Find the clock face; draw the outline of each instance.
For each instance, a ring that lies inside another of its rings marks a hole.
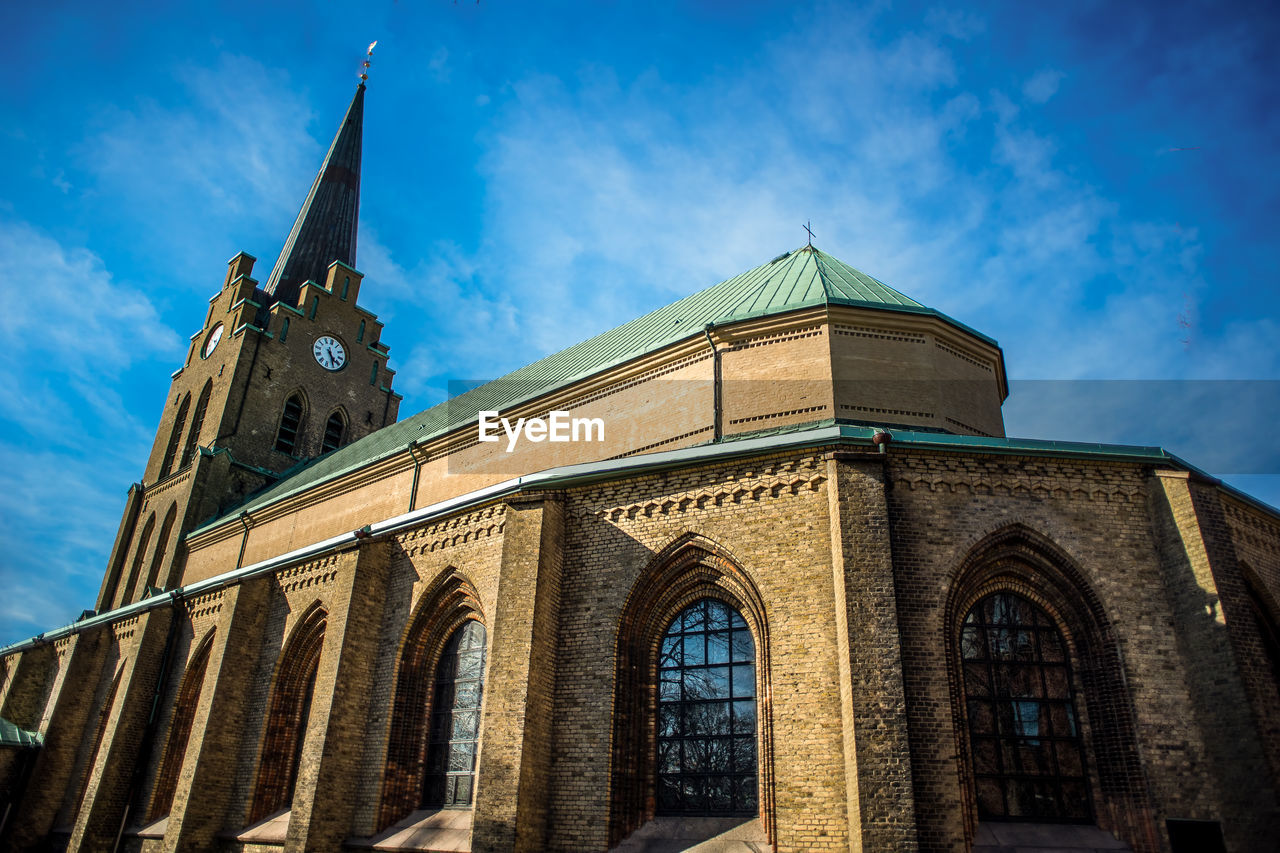
[[[343,344],[332,336],[325,335],[318,338],[313,345],[313,355],[316,361],[327,370],[336,371],[342,368],[345,364],[347,356]]]
[[[218,323],[209,334],[204,345],[202,352],[202,358],[208,358],[216,348],[223,334],[224,328],[223,323]]]

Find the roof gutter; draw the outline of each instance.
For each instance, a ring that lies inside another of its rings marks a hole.
[[[1071,458],[1166,466],[1186,470],[1270,515],[1278,510],[1234,488],[1159,447],[1149,447],[964,436],[853,426],[828,422],[821,426],[797,431],[667,451],[630,458],[562,466],[511,479],[418,509],[237,569],[100,614],[0,649],[3,656],[170,604],[172,597],[193,598],[299,562],[355,546],[359,541],[399,531],[447,514],[527,491],[562,489],[635,473],[654,473],[700,463],[729,460],[768,451],[811,448],[835,444],[876,446],[875,435],[889,435],[893,443],[943,452]]]

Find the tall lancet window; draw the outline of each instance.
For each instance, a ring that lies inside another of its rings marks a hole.
[[[475,773],[485,659],[486,631],[479,622],[471,620],[456,630],[444,650],[436,673],[424,784],[424,807],[469,808],[474,800]]]
[[[1074,822],[1091,819],[1080,725],[1076,710],[1068,648],[1058,628],[1045,611],[1019,594],[1003,591],[986,596],[974,605],[963,622],[961,640],[963,679],[979,817],[986,819],[1031,819]]]
[[[193,460],[207,410],[212,389],[212,383],[210,379],[205,385],[201,393],[194,411],[190,429],[179,467],[186,467]]]
[[[669,815],[755,815],[757,811],[756,710],[755,648],[750,630],[738,612],[718,599],[704,598],[683,609],[662,637],[659,661],[659,697],[657,731],[657,813]]]
[[[327,420],[322,443],[322,453],[327,453],[338,448],[342,445],[346,427],[345,419],[340,410],[335,410]]]
[[[184,397],[178,409],[162,463],[159,475],[160,480],[166,477],[173,471],[173,466],[182,437],[190,404],[190,396],[188,392]]]
[[[304,409],[302,397],[296,392],[288,398],[284,406],[275,444],[275,450],[292,455],[295,451],[300,430]]]

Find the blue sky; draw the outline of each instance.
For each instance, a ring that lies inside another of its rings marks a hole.
[[[364,46],[378,38],[366,109],[359,266],[368,276],[361,301],[384,318],[405,416],[442,400],[449,379],[491,378],[801,245],[810,219],[820,248],[999,340],[1016,381],[1005,411],[1009,434],[1164,445],[1275,505],[1280,497],[1274,434],[1279,374],[1280,75],[1273,58],[1280,27],[1274,4],[1189,2],[1024,4],[720,2],[580,4],[402,0],[358,3],[6,3],[10,83],[0,94],[0,301],[0,529],[10,544],[0,556],[0,643],[64,624],[93,602],[129,486],[141,473],[171,374],[236,250],[253,253],[265,278],[353,90]]]

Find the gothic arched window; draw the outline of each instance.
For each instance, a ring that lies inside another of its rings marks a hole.
[[[256,822],[274,813],[290,808],[296,784],[325,634],[327,615],[322,607],[315,604],[302,619],[282,653],[268,710],[267,731],[262,750],[250,822]]]
[[[146,586],[153,587],[160,583],[159,572],[169,548],[169,541],[176,519],[176,504],[171,506],[163,521],[156,548],[146,582]]]
[[[1246,578],[1245,583],[1246,591],[1264,652],[1276,690],[1280,692],[1280,629],[1277,625],[1257,588]]]
[[[739,612],[718,600],[706,597],[686,607],[663,634],[658,665],[659,685],[657,736],[656,810],[658,814],[710,815],[755,815],[757,811],[756,711],[755,649],[751,633]]]
[[[135,589],[150,541],[154,531],[156,518],[154,511],[149,517],[140,536],[126,585],[121,592],[121,596],[118,605],[123,605],[128,603],[132,600],[135,593]]]
[[[1033,819],[1053,821],[1089,821],[1091,813],[1083,746],[1067,646],[1055,622],[1035,603],[1013,592],[1001,591],[983,597],[967,612],[960,637],[964,695],[972,755],[972,769],[980,819]]]
[[[202,643],[191,660],[182,679],[170,724],[165,752],[157,778],[148,820],[156,820],[169,814],[182,767],[202,689],[212,644],[212,633]]]
[[[166,477],[171,473],[185,426],[190,403],[190,393],[184,396],[178,409],[159,473],[159,479]]]
[[[341,410],[336,410],[327,418],[322,444],[322,453],[327,453],[340,447],[343,441],[346,427],[346,422]]]
[[[210,379],[205,385],[201,393],[194,411],[190,429],[179,466],[180,468],[185,467],[193,460],[207,410],[212,389],[212,383]]]
[[[464,808],[473,804],[476,761],[485,658],[486,634],[484,627],[478,621],[470,620],[455,631],[444,650],[436,671],[423,791],[423,805],[427,807]]]
[[[301,425],[304,409],[303,400],[300,393],[295,393],[286,400],[283,410],[275,444],[275,450],[289,454],[294,454]]]

